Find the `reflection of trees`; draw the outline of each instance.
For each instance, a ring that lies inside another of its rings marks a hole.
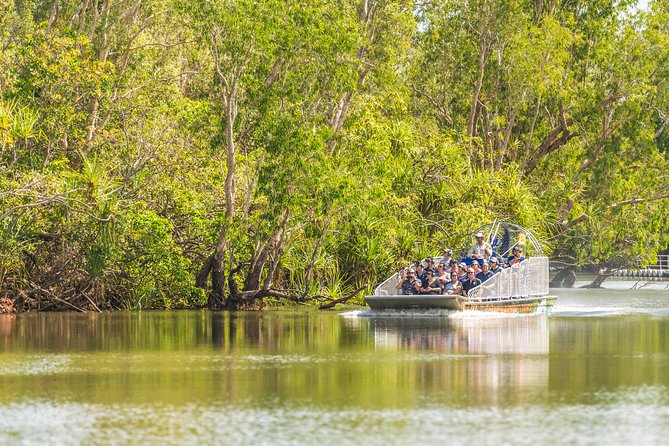
[[[550,373],[550,389],[582,395],[595,388],[605,388],[610,389],[626,386],[655,385],[669,386],[669,375],[666,374],[667,356],[669,349],[669,322],[667,318],[657,319],[647,315],[627,315],[618,317],[594,318],[561,318],[550,322],[550,348],[551,352]]]
[[[485,403],[501,398],[528,399],[528,392],[543,388],[547,374],[547,350],[545,317],[514,317],[456,319],[445,316],[416,318],[344,318],[334,313],[298,312],[211,313],[195,312],[83,315],[67,314],[20,315],[6,338],[7,351],[32,353],[30,362],[55,352],[81,353],[67,356],[64,370],[52,375],[12,375],[11,386],[15,395],[48,391],[56,395],[63,394],[75,400],[155,399],[174,403],[204,400],[275,405],[287,402],[298,404],[317,400],[320,404],[353,405],[360,407],[418,407],[426,402]]]
[[[80,351],[121,351],[138,350],[173,351],[191,348],[206,342],[207,314],[202,312],[152,312],[142,313],[117,312],[113,313],[34,313],[16,316],[16,321],[9,336],[8,349],[27,352],[36,351],[65,351],[70,353]]]
[[[10,337],[13,331],[16,316],[12,315],[6,315],[0,314],[0,346],[5,351],[9,345]]]

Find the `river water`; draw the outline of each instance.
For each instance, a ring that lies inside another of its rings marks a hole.
[[[400,312],[383,314],[357,307],[333,312],[280,310],[250,313],[228,313],[203,311],[94,314],[29,314],[0,317],[0,444],[218,444],[241,445],[282,444],[359,445],[454,444],[661,444],[669,438],[669,282],[646,283],[607,281],[605,290],[551,290],[559,299],[551,316],[496,315],[489,313]]]

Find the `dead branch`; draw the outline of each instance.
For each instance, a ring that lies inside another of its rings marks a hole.
[[[320,306],[319,309],[323,310],[325,309],[329,309],[341,303],[345,303],[349,300],[368,287],[368,284],[364,284],[354,291],[343,297],[327,303]]]

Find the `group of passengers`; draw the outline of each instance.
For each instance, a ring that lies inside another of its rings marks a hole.
[[[453,258],[451,249],[443,249],[443,256],[435,267],[433,258],[427,258],[424,263],[419,261],[415,262],[412,266],[403,270],[396,288],[406,295],[429,294],[461,295],[467,296],[470,290],[481,284],[503,270],[501,259],[496,256],[490,244],[485,242],[483,232],[475,234],[477,240],[469,251],[464,262],[459,262]],[[522,248],[517,245],[512,248],[512,256],[508,257],[507,266],[511,266],[525,260],[522,256]]]

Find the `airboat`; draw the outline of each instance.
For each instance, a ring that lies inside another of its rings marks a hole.
[[[455,311],[472,310],[511,313],[546,314],[552,311],[556,297],[549,295],[549,262],[538,241],[529,230],[513,223],[498,222],[485,225],[474,231],[464,244],[460,252],[460,260],[470,264],[472,260],[465,257],[475,234],[482,232],[493,249],[493,255],[499,259],[505,260],[515,246],[521,247],[528,258],[523,261],[507,267],[478,286],[470,290],[467,296],[431,294],[407,295],[398,294],[396,286],[400,278],[400,273],[396,273],[376,287],[373,295],[364,297],[371,310],[443,309]],[[437,262],[439,257],[433,257]]]

